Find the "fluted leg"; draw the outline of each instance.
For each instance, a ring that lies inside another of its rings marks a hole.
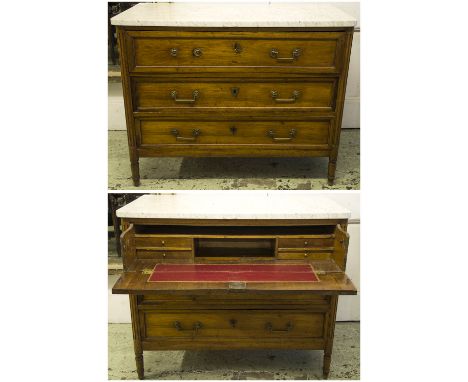
[[[136,160],[131,162],[131,169],[134,186],[138,187],[140,184],[139,162],[139,161],[137,158]]]
[[[331,187],[334,184],[336,167],[336,159],[329,159],[328,168],[328,183]]]
[[[328,379],[329,374],[330,370],[331,358],[331,352],[329,353],[328,354],[326,350],[324,353],[323,364],[323,377],[324,379]]]
[[[137,295],[129,295],[131,315],[132,321],[132,331],[134,343],[134,349],[136,365],[138,377],[140,380],[144,380],[144,372],[143,351],[141,341],[139,322],[137,303]]]
[[[136,352],[135,354],[135,358],[137,370],[138,378],[141,380],[145,379],[144,378],[144,367],[143,354],[142,352],[138,354]]]

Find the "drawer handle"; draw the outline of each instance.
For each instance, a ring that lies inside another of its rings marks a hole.
[[[200,322],[198,322],[198,321],[194,323],[192,329],[183,329],[181,323],[178,321],[174,321],[173,326],[174,324],[175,329],[179,331],[193,331],[197,332],[199,330],[203,328],[203,324]]]
[[[171,134],[175,136],[177,141],[195,141],[197,137],[201,134],[201,131],[198,129],[193,129],[192,132],[192,136],[194,137],[183,137],[178,134],[180,134],[178,130],[179,129],[172,129],[171,132]]]
[[[273,90],[271,92],[272,99],[277,103],[293,103],[299,98],[300,94],[301,93],[297,90],[293,90],[292,94],[291,98],[285,98],[287,99],[282,98],[278,98],[279,94],[277,91]]]
[[[177,96],[178,95],[177,91],[173,90],[170,94],[172,99],[176,102],[179,103],[195,103],[200,94],[201,93],[197,90],[194,90],[192,93],[192,99],[178,99]]]
[[[170,54],[172,57],[176,57],[178,53],[178,49],[176,48],[171,48],[170,50]]]
[[[265,326],[265,329],[270,332],[288,332],[292,330],[293,328],[293,326],[291,322],[288,322],[285,327],[285,329],[273,329],[273,325],[271,322],[267,322]]]
[[[296,129],[291,129],[289,132],[289,137],[275,137],[275,131],[273,130],[269,130],[267,134],[268,136],[272,138],[273,141],[290,141],[295,138],[297,132]]]
[[[194,48],[192,52],[193,56],[196,57],[200,57],[202,54],[203,53],[201,49],[199,48]]]
[[[279,50],[275,48],[272,48],[270,52],[270,57],[275,59],[279,62],[291,62],[297,59],[298,59],[301,54],[301,50],[298,48],[294,49],[291,54],[291,57],[278,57],[279,55]]]

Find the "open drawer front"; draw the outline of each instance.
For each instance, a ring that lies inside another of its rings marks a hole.
[[[158,264],[163,266],[163,278],[155,281],[155,275],[159,265],[153,268],[148,261],[137,261],[134,268],[123,273],[112,289],[114,294],[156,294],[170,291],[175,294],[179,293],[212,294],[229,292],[234,293],[240,293],[249,291],[262,293],[275,292],[305,292],[313,294],[339,295],[344,294],[356,294],[357,290],[349,278],[333,261],[325,260],[311,262],[307,264],[285,264],[278,262],[271,264],[236,264],[237,269],[229,268],[223,268],[224,275],[218,276],[213,279],[206,276],[206,269],[211,267],[215,270],[227,266],[222,264],[180,264],[187,273],[192,266],[191,277],[181,276],[181,272],[174,272],[174,264],[170,265]],[[312,273],[315,277],[308,275],[304,267],[310,267]],[[259,267],[263,268],[261,272],[257,271]],[[192,267],[202,266],[197,268]]]

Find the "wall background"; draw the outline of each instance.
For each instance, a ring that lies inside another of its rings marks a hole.
[[[360,128],[360,3],[356,2],[327,2],[354,16],[358,21],[354,35],[348,79],[342,127],[345,128]],[[108,82],[108,126],[109,130],[126,130],[122,87],[120,82]]]
[[[332,199],[347,208],[351,211],[351,217],[349,221],[348,230],[350,236],[350,240],[348,252],[347,268],[346,273],[352,280],[358,290],[357,296],[340,296],[338,305],[337,318],[338,321],[360,321],[360,221],[360,192],[356,191],[344,191],[342,192],[324,192],[323,196]],[[131,323],[130,315],[128,295],[112,295],[111,288],[117,280],[120,275],[108,275],[108,322],[113,323]]]

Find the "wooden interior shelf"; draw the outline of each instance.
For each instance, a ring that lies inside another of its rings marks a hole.
[[[257,257],[266,257],[275,258],[275,239],[251,238],[201,238],[194,241],[195,254],[195,258],[202,257],[238,257],[242,258]]]

